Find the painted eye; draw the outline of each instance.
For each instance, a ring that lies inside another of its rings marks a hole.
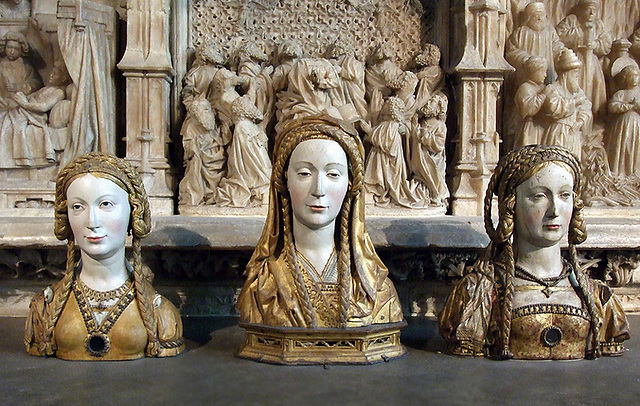
[[[546,195],[543,193],[542,192],[534,194],[532,198],[534,201],[538,201],[546,198]]]
[[[83,208],[82,204],[79,203],[75,203],[71,205],[71,209],[74,211],[77,211],[82,209]]]
[[[311,172],[309,170],[303,169],[304,170],[299,170],[297,173],[298,176],[302,178],[306,178],[310,176],[311,176]]]
[[[341,178],[343,174],[336,170],[332,170],[332,171],[327,172],[327,177],[333,180],[337,180]]]
[[[564,200],[568,200],[572,197],[572,193],[570,192],[563,192],[560,194],[560,198]]]
[[[112,209],[114,207],[114,203],[110,201],[106,200],[105,201],[101,201],[99,204],[99,207],[103,209],[108,210]]]

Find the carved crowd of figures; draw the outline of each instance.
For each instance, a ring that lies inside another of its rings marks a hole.
[[[278,45],[275,57],[270,60],[262,44],[243,39],[224,58],[222,46],[211,44],[197,48],[195,62],[185,77],[182,97],[187,112],[181,131],[184,149],[185,174],[180,184],[179,205],[194,206],[213,205],[245,208],[265,205],[268,199],[266,191],[271,171],[270,149],[289,121],[308,116],[325,115],[336,118],[359,129],[367,150],[365,184],[372,202],[381,207],[444,207],[449,194],[445,181],[445,146],[448,99],[444,91],[444,75],[440,65],[440,49],[428,43],[405,71],[396,63],[392,49],[383,42],[374,48],[367,63],[356,58],[353,44],[340,37],[327,45],[322,57],[307,57],[297,41],[289,40]]]
[[[519,23],[507,39],[505,58],[516,70],[506,81],[505,99],[515,101],[505,103],[504,131],[506,150],[529,144],[560,145],[566,147],[579,157],[586,173],[584,196],[587,204],[628,205],[640,198],[640,156],[637,145],[640,141],[640,87],[640,70],[633,54],[640,45],[640,31],[636,31],[630,38],[614,38],[614,32],[599,18],[601,3],[596,0],[578,0],[565,17],[554,27],[549,21],[545,3],[533,1],[526,4],[520,13]]]

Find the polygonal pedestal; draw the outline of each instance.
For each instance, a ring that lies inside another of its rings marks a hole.
[[[378,324],[368,326],[342,329],[332,328],[319,328],[313,329],[293,327],[277,327],[239,322],[239,326],[246,330],[245,342],[236,356],[261,362],[290,365],[327,364],[370,364],[387,361],[405,355],[406,349],[400,344],[400,330],[408,324],[404,321],[398,323]]]

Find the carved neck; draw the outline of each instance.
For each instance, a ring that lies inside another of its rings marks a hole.
[[[297,250],[303,254],[312,264],[317,269],[322,270],[330,257],[335,247],[334,233],[335,231],[335,220],[325,227],[318,229],[311,229],[298,221],[294,215],[293,220],[293,230],[294,244]]]
[[[125,247],[123,246],[121,250],[109,258],[98,260],[89,256],[86,252],[81,252],[82,266],[79,276],[86,285],[93,290],[102,291],[112,290],[122,285],[129,277],[125,261]]]
[[[524,241],[520,241],[514,240],[514,247],[515,264],[521,267],[530,273],[541,278],[553,277],[558,275],[562,271],[563,265],[562,261],[560,244],[556,244],[548,247],[538,247]]]

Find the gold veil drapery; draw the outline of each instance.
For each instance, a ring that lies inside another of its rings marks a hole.
[[[289,122],[276,140],[268,212],[264,230],[256,248],[247,266],[247,279],[239,297],[237,305],[243,322],[276,326],[315,327],[304,315],[304,299],[296,285],[297,269],[287,258],[286,240],[293,241],[292,231],[286,227],[283,215],[283,200],[288,198],[285,175],[289,158],[295,147],[305,140],[318,138],[336,141],[345,151],[349,161],[350,184],[341,213],[348,209],[347,231],[341,224],[337,224],[336,236],[340,240],[344,236],[349,240],[336,246],[348,248],[350,261],[349,296],[346,327],[366,326],[375,323],[397,322],[402,320],[402,313],[395,289],[387,276],[389,272],[378,256],[365,228],[364,219],[364,148],[356,130],[328,116],[299,118]]]

